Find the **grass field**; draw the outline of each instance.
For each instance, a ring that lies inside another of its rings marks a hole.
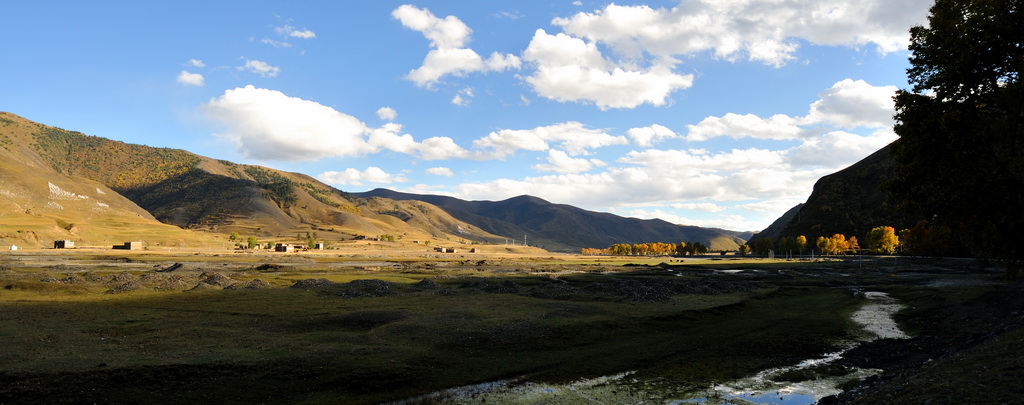
[[[256,255],[180,253],[111,254],[91,252],[56,253],[45,251],[0,256],[0,340],[6,344],[0,356],[0,403],[78,403],[284,402],[289,403],[375,403],[403,399],[455,386],[520,377],[535,381],[559,382],[631,371],[640,377],[694,387],[740,378],[768,368],[818,356],[853,338],[856,331],[848,316],[863,302],[851,292],[854,285],[898,285],[909,294],[907,283],[930,275],[915,272],[897,281],[887,265],[830,262],[697,261],[678,263],[570,256],[445,258],[397,257],[393,259],[344,255]],[[738,273],[717,272],[729,268],[746,270]]]

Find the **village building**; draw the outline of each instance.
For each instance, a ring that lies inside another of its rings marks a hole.
[[[67,240],[58,240],[54,241],[54,249],[70,249],[75,247],[74,242],[75,241]]]
[[[143,245],[141,241],[128,241],[130,242],[125,242],[121,245],[115,245],[112,247],[113,249],[128,250],[143,250]]]
[[[275,251],[278,252],[293,252],[295,251],[295,247],[291,244],[285,244],[279,243],[275,245]]]

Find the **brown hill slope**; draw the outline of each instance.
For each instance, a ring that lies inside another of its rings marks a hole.
[[[212,235],[198,234],[159,222],[148,212],[101,182],[57,170],[53,167],[52,156],[44,157],[35,152],[39,145],[40,126],[10,114],[0,113],[0,249],[6,249],[10,246],[33,247],[52,246],[52,241],[65,239],[75,241],[80,245],[107,246],[130,240],[144,240],[149,247],[207,245],[220,242]]]
[[[373,236],[387,234],[415,239],[463,239],[473,241],[497,240],[494,236],[452,218],[442,211],[422,203],[369,201],[352,197],[305,175],[211,159],[181,150],[130,144],[38,124],[9,113],[0,113],[1,143],[4,161],[16,162],[3,169],[0,174],[18,177],[18,167],[33,167],[51,177],[72,178],[105,186],[110,195],[123,195],[139,215],[183,228],[266,237],[279,237],[317,230],[322,238],[340,240],[358,235]],[[45,198],[34,193],[29,200],[45,205]],[[83,216],[81,208],[66,211]]]

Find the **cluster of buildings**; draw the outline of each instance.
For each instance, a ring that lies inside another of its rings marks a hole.
[[[113,245],[111,249],[128,250],[143,250],[143,243],[140,241],[129,241],[119,245]],[[75,247],[75,242],[71,240],[56,240],[53,244],[53,249],[71,249]]]

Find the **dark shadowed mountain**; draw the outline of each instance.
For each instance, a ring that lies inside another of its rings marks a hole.
[[[881,186],[893,176],[895,165],[890,153],[892,143],[847,168],[819,179],[807,201],[790,210],[763,231],[753,236],[751,240],[767,237],[774,239],[804,235],[811,242],[819,236],[829,236],[837,233],[862,239],[870,229],[879,226],[892,226],[899,230],[913,226],[915,220],[899,212],[886,201],[887,195]]]
[[[617,243],[681,242],[688,241],[705,243],[714,250],[736,250],[750,234],[719,229],[676,225],[658,219],[644,220],[585,210],[565,204],[554,204],[539,198],[525,195],[501,201],[468,201],[446,196],[434,195],[407,194],[385,189],[376,189],[363,193],[352,193],[356,197],[380,197],[396,200],[411,200],[427,202],[442,209],[455,218],[478,227],[486,232],[504,237],[520,245],[525,237],[526,243],[553,251],[577,252],[582,248],[605,248]]]

